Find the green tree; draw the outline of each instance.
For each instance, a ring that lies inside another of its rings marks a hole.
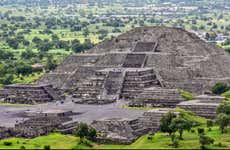
[[[230,102],[229,101],[225,101],[221,103],[217,108],[217,114],[223,113],[229,115],[230,115]]]
[[[33,71],[33,70],[32,66],[27,64],[21,63],[17,65],[16,68],[16,74],[18,75],[22,74],[23,75],[28,75],[32,73]]]
[[[45,40],[38,45],[38,49],[41,51],[49,51],[53,46],[52,42],[50,42],[46,40]]]
[[[183,116],[179,115],[179,117],[175,118],[174,117],[170,125],[170,128],[173,129],[177,130],[179,133],[179,138],[182,139],[183,139],[183,132],[184,130],[188,130],[188,131],[192,128],[193,122],[187,119],[183,118]]]
[[[84,123],[80,123],[76,131],[76,136],[80,137],[80,143],[82,143],[85,137],[87,137],[89,133],[88,130],[88,125]]]
[[[222,134],[223,132],[224,134],[224,131],[225,127],[229,125],[230,123],[230,119],[229,115],[228,115],[224,113],[220,113],[219,115],[218,113],[217,119],[217,123],[219,126]]]
[[[13,82],[13,80],[14,78],[12,74],[6,74],[4,77],[0,78],[0,84],[6,85],[14,83]]]
[[[31,59],[31,58],[36,56],[36,52],[35,54],[32,50],[26,49],[26,51],[24,51],[21,53],[21,57],[25,59]]]
[[[88,136],[87,136],[89,140],[94,141],[95,141],[95,140],[97,136],[97,132],[95,128],[90,128],[88,132]]]
[[[10,38],[6,40],[7,44],[14,49],[17,49],[19,45],[19,43],[18,39],[14,38]]]
[[[214,139],[211,138],[204,134],[200,134],[199,138],[199,142],[201,145],[201,149],[206,149],[206,147],[204,146],[209,145],[214,143]]]
[[[54,70],[56,68],[57,64],[56,62],[51,55],[48,55],[47,57],[46,70]]]
[[[172,112],[171,111],[169,112],[163,116],[160,122],[160,129],[162,132],[166,132],[169,133],[170,136],[174,131],[175,133],[175,129],[171,128],[173,126],[170,126],[172,122],[173,119],[176,118],[176,115]]]
[[[88,28],[86,28],[83,30],[83,34],[86,38],[89,34],[89,32]]]
[[[6,60],[9,59],[7,60],[12,59],[14,58],[14,54],[12,52],[5,50],[0,50],[0,59]]]

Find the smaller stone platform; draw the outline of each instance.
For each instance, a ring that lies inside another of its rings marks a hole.
[[[118,143],[129,144],[133,142],[140,137],[146,134],[151,134],[158,131],[159,130],[160,122],[161,119],[164,114],[168,113],[171,109],[164,108],[166,109],[156,109],[144,112],[142,116],[137,118],[138,119],[118,118],[107,118],[93,121],[91,125],[93,127],[99,132],[98,142],[105,143]]]
[[[195,100],[185,101],[178,104],[177,106],[186,110],[189,110],[197,114],[197,115],[211,119],[217,118],[216,117],[216,110],[219,105],[224,99],[224,97],[218,96],[200,95],[201,96],[197,96]]]
[[[13,85],[8,85],[4,86],[4,89],[0,91],[0,99],[4,99],[2,100],[7,103],[22,104],[39,104],[44,103],[61,100],[64,99],[62,96],[59,96],[60,93],[53,89],[52,85],[46,85],[28,84],[27,85],[21,84],[15,84]]]

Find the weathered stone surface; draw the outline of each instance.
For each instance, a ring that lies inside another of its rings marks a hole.
[[[172,109],[154,109],[156,110],[151,110],[146,112],[140,117],[136,119],[120,118],[112,118],[106,119],[96,120],[92,122],[91,126],[95,128],[99,133],[98,141],[104,143],[106,142],[111,143],[118,143],[129,144],[131,143],[141,136],[149,133],[151,134],[159,130],[160,122],[161,119],[163,115],[170,111]]]
[[[167,113],[171,109],[158,109],[145,112],[143,115],[135,110],[126,110],[122,109],[123,103],[128,103],[132,106],[138,106],[179,107],[190,110],[201,116],[212,118],[216,117],[215,109],[223,99],[222,97],[204,96],[198,96],[196,100],[181,102],[184,101],[177,89],[181,89],[200,94],[209,93],[212,86],[218,82],[223,82],[230,83],[230,56],[224,50],[203,41],[194,34],[178,28],[158,27],[145,27],[134,29],[110,41],[104,42],[99,44],[84,54],[75,54],[69,57],[57,67],[57,69],[45,75],[39,80],[37,85],[6,86],[4,90],[0,92],[0,98],[4,98],[5,102],[33,104],[35,103],[52,102],[55,100],[59,100],[60,94],[55,92],[50,86],[44,86],[44,84],[51,84],[55,89],[68,93],[68,98],[59,105],[58,103],[51,103],[47,106],[32,107],[32,110],[40,110],[42,107],[44,113],[23,112],[26,108],[11,108],[13,109],[4,108],[3,112],[7,117],[2,116],[5,126],[10,127],[16,123],[15,130],[17,136],[33,137],[46,134],[55,129],[64,133],[72,133],[77,124],[76,120],[90,124],[98,130],[100,134],[98,139],[103,142],[130,143],[142,135],[148,133],[153,133],[159,129],[160,120],[163,114]],[[45,113],[45,109],[51,109],[51,107],[55,109],[60,108],[70,110],[78,110],[82,115],[67,116],[70,112],[62,112],[51,110]],[[9,136],[8,129],[2,128],[0,132],[4,134],[3,138]],[[18,113],[13,113],[16,109]]]
[[[11,129],[13,128],[1,127],[0,125],[0,140],[3,139],[5,139],[13,136],[14,134],[13,130]]]
[[[154,107],[176,107],[177,104],[183,101],[184,101],[184,97],[183,99],[178,89],[174,89],[156,88],[147,88],[141,93],[137,96],[137,98],[131,101],[130,100],[129,106],[134,107],[140,106],[143,107],[149,106]]]
[[[195,100],[187,101],[179,103],[177,106],[186,110],[189,110],[195,113],[200,116],[212,119],[216,118],[216,109],[219,105],[224,99],[224,97],[218,96],[213,96],[203,95],[199,95],[201,96],[197,96]]]
[[[65,134],[69,134],[74,132],[78,124],[78,122],[72,120],[71,115],[77,115],[70,111],[56,110],[48,110],[50,111],[39,112],[27,111],[23,114],[22,115],[27,118],[22,119],[24,120],[16,121],[16,122],[15,126],[11,128],[0,128],[0,133],[4,134],[0,136],[0,139],[12,137],[17,137],[32,138],[44,135],[46,135],[55,130],[60,131],[60,132]]]
[[[33,84],[29,85],[15,84],[17,85],[10,85],[4,86],[4,89],[0,91],[0,98],[1,98],[7,103],[27,104],[34,104],[45,103],[53,101],[61,100],[64,98],[58,92],[53,89],[52,85],[37,85]]]
[[[218,82],[223,82],[230,83],[230,71],[228,67],[230,64],[229,56],[224,50],[203,41],[194,34],[178,28],[160,27],[145,27],[141,28],[137,28],[125,33],[110,41],[99,44],[84,54],[75,54],[67,58],[64,62],[59,65],[57,69],[41,78],[38,83],[52,83],[56,88],[68,91],[75,97],[82,99],[83,102],[96,104],[98,102],[90,102],[94,99],[107,101],[106,99],[117,99],[121,98],[128,99],[136,99],[140,93],[150,92],[145,88],[154,87],[159,87],[169,89],[182,89],[201,94],[210,90],[213,85]],[[176,92],[174,96],[169,94],[170,99],[178,97]],[[103,72],[103,75],[98,75],[98,72]],[[111,70],[120,70],[120,74],[115,71]],[[177,98],[172,100],[180,102]]]

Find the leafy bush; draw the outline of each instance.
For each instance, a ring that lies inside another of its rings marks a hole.
[[[228,91],[229,87],[226,83],[217,83],[212,87],[212,91],[214,94],[218,94],[219,95],[227,91]]]
[[[206,124],[208,128],[209,127],[211,127],[215,124],[214,123],[212,120],[207,120]]]
[[[201,149],[206,149],[206,147],[204,146],[209,145],[214,143],[214,139],[204,134],[200,134],[199,141],[201,145]]]
[[[226,101],[222,102],[217,108],[217,114],[223,113],[229,115],[230,115],[230,102]]]
[[[11,146],[12,144],[12,142],[8,141],[4,141],[3,145],[4,144],[6,146]]]
[[[21,150],[25,150],[27,148],[25,146],[21,146],[20,148]]]
[[[202,134],[204,134],[204,128],[198,128],[197,130],[199,135]]]
[[[225,126],[226,128],[230,123],[230,119],[229,115],[228,115],[224,113],[220,113],[219,115],[218,113],[217,119],[217,123],[219,126],[221,130],[221,133],[224,133]]]
[[[97,132],[95,128],[89,127],[88,126],[88,125],[84,123],[80,123],[76,130],[76,136],[80,137],[80,143],[83,143],[84,138],[86,138],[90,140],[95,141],[97,136]]]
[[[44,148],[44,150],[50,150],[50,148],[51,150],[50,145],[45,145]]]

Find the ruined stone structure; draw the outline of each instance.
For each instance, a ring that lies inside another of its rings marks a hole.
[[[53,71],[45,75],[38,81],[36,85],[15,85],[5,86],[4,90],[0,91],[0,98],[6,102],[15,103],[34,104],[50,102],[63,99],[62,94],[64,93],[69,96],[61,103],[50,103],[46,106],[35,106],[20,108],[12,108],[1,107],[0,112],[5,113],[1,116],[6,123],[0,123],[0,127],[3,124],[7,127],[15,126],[12,130],[15,136],[31,138],[36,136],[45,135],[54,130],[64,133],[73,133],[79,121],[85,122],[96,129],[99,133],[98,141],[102,142],[131,143],[139,137],[148,133],[154,133],[159,129],[160,121],[163,115],[175,107],[179,107],[192,111],[201,116],[209,118],[215,118],[215,112],[216,108],[223,99],[223,97],[210,96],[202,95],[195,98],[197,100],[185,101],[180,94],[179,89],[186,90],[197,94],[210,93],[210,89],[215,83],[220,82],[230,83],[230,56],[224,50],[203,41],[194,34],[178,28],[158,27],[146,27],[134,29],[111,40],[99,44],[84,54],[75,54],[70,56]],[[128,110],[121,107],[128,103],[129,106],[145,106],[164,107],[145,112],[142,110]],[[11,133],[8,129],[4,127],[0,129],[0,138],[7,138]],[[58,108],[64,109],[67,111],[59,111]],[[74,114],[70,111],[78,111]]]
[[[203,95],[199,95],[201,96],[197,96],[195,100],[187,101],[179,103],[177,106],[186,110],[189,110],[200,116],[208,118],[213,119],[216,117],[216,110],[219,105],[224,99],[224,97],[218,96],[213,96]]]
[[[230,63],[229,55],[222,49],[210,44],[206,43],[200,39],[194,34],[178,28],[160,27],[145,27],[134,29],[110,41],[99,44],[84,54],[75,54],[69,57],[52,72],[42,77],[37,83],[47,83],[51,84],[56,88],[69,92],[73,97],[77,98],[76,103],[99,104],[105,104],[113,102],[119,99],[133,100],[144,105],[148,104],[174,107],[177,104],[183,100],[176,89],[182,89],[201,94],[208,91],[217,82],[223,82],[230,83],[230,71],[228,67]]]
[[[11,128],[4,127],[0,127],[0,140],[3,139],[5,139],[13,136],[14,134]]]
[[[26,85],[18,84],[16,85],[8,85],[3,87],[5,88],[1,91],[0,92],[0,98],[4,100],[4,102],[8,103],[27,104],[37,104],[50,102],[58,100],[61,100],[62,98],[52,87],[52,85]]]
[[[51,110],[53,111],[51,112],[25,112],[25,113],[29,118],[16,124],[14,128],[13,129],[14,134],[15,132],[15,136],[20,137],[32,138],[43,135],[47,135],[48,134],[52,131],[57,130],[55,131],[59,131],[62,133],[73,133],[75,130],[78,124],[78,122],[72,120],[71,115],[76,115],[70,111]]]
[[[151,134],[159,130],[160,122],[161,119],[163,115],[170,111],[170,109],[156,109],[145,112],[141,117],[140,117],[136,119],[120,118],[113,118],[97,120],[93,121],[91,125],[93,127],[99,132],[99,136],[98,138],[99,142],[106,143],[106,142],[111,143],[118,143],[129,144],[135,141],[136,139],[145,134]]]

